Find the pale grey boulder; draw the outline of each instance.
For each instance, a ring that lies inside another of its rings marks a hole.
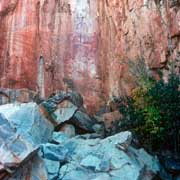
[[[85,133],[98,131],[103,128],[101,127],[103,126],[98,125],[97,121],[89,116],[86,112],[86,111],[83,107],[83,99],[80,94],[74,91],[70,92],[65,92],[61,91],[40,104],[41,107],[45,113],[43,114],[52,121],[54,125],[61,129],[61,127],[65,124],[70,124],[74,125],[78,132]]]
[[[36,154],[39,148],[40,144],[48,142],[51,138],[54,127],[47,119],[43,117],[39,110],[38,106],[34,103],[28,103],[26,104],[8,104],[0,106],[0,157],[1,170],[5,170],[10,173],[14,172],[17,167],[22,163],[27,160],[35,154]]]

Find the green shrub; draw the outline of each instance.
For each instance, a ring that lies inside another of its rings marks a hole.
[[[130,130],[135,133],[139,140],[142,145],[147,149],[152,150],[156,150],[167,149],[172,151],[175,153],[179,153],[180,149],[180,91],[179,89],[180,85],[180,81],[179,76],[172,72],[171,72],[168,78],[168,82],[164,82],[163,79],[156,81],[151,77],[145,79],[146,80],[133,90],[131,97],[126,97],[122,98],[122,102],[120,107],[120,111],[123,117],[119,122],[118,127],[119,130]],[[144,79],[140,77],[138,78]]]

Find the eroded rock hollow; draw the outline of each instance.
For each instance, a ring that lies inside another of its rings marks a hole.
[[[104,105],[110,97],[129,93],[133,85],[133,78],[128,75],[126,66],[122,62],[128,59],[135,60],[142,56],[153,71],[157,68],[165,66],[168,60],[173,59],[179,61],[180,41],[180,20],[179,1],[173,0],[67,0],[0,0],[0,86],[6,88],[27,88],[39,92],[42,97],[47,96],[59,89],[64,90],[68,88],[78,91],[83,95],[86,107],[91,112],[95,112],[99,107]]]

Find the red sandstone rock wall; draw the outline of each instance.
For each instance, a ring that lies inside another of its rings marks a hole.
[[[28,88],[40,91],[42,96],[47,95],[58,89],[66,89],[67,83],[69,88],[74,88],[83,94],[88,110],[93,111],[104,103],[107,99],[113,95],[117,96],[130,91],[133,81],[131,77],[127,76],[127,69],[121,62],[127,59],[135,59],[139,56],[143,56],[149,65],[153,68],[162,67],[171,57],[178,60],[178,54],[180,50],[179,40],[180,18],[180,12],[177,0],[170,0],[162,5],[162,1],[153,0],[70,0],[2,0],[0,2],[0,86],[11,88]]]
[[[0,0],[0,57],[0,84],[2,87],[17,88],[24,88],[24,87],[40,91],[42,96],[47,95],[58,89],[65,89],[63,78],[70,88],[74,88],[82,93],[89,108],[97,105],[100,101],[101,88],[100,86],[101,82],[98,79],[98,27],[97,11],[98,5],[96,0],[58,0]]]
[[[133,83],[133,78],[129,76],[126,66],[122,65],[129,59],[134,61],[140,57],[144,58],[146,62],[152,70],[165,66],[168,60],[172,59],[180,62],[180,2],[177,0],[101,0],[99,3],[99,16],[100,40],[101,38],[100,47],[100,61],[103,62],[106,72],[102,72],[109,75],[105,76],[104,80],[108,92],[117,96],[123,94],[124,92],[129,93]],[[102,71],[104,71],[103,67]]]

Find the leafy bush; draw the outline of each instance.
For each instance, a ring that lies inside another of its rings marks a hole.
[[[119,121],[118,128],[120,130],[130,130],[136,134],[141,144],[147,148],[145,149],[154,150],[169,149],[175,153],[179,153],[180,149],[180,89],[179,91],[180,84],[180,80],[178,75],[172,72],[168,76],[168,82],[164,82],[162,78],[158,81],[157,81],[150,76],[149,78],[146,77],[144,82],[140,83],[138,87],[133,90],[131,97],[126,97],[122,98],[122,102],[120,107],[120,111],[123,116],[123,119]],[[140,74],[139,78],[142,80],[143,79]]]

